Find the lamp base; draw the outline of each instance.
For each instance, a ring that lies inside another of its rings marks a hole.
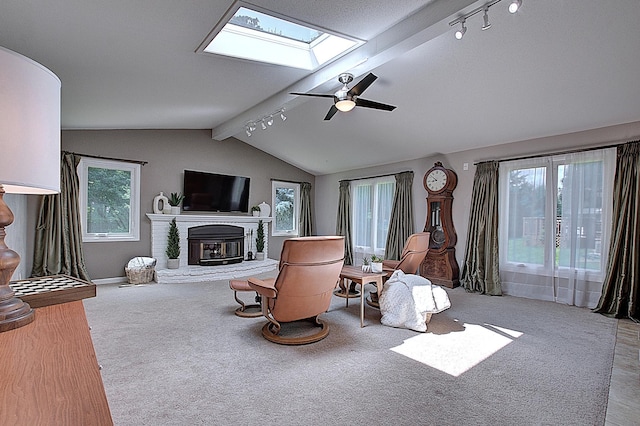
[[[4,240],[6,235],[5,228],[13,222],[13,215],[3,198],[5,192],[1,183],[0,185],[0,332],[3,332],[15,329],[31,323],[35,318],[35,313],[28,304],[19,299],[14,296],[14,292],[9,285],[9,282],[13,273],[19,264],[20,258],[18,254],[7,247]]]
[[[35,317],[35,312],[28,304],[23,302],[17,298],[14,297],[0,302],[0,332],[3,332],[15,329],[26,325],[34,321]]]

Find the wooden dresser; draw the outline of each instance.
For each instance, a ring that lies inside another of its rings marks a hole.
[[[74,301],[66,303],[37,308],[35,321],[23,327],[0,334],[0,425],[114,425],[111,416],[82,301]]]

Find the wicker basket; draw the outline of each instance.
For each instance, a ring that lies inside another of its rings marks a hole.
[[[129,284],[143,284],[151,282],[155,279],[155,269],[156,259],[145,257],[136,257],[130,261],[125,268],[126,274]]]

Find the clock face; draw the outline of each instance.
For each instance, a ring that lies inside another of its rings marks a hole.
[[[441,227],[437,228],[431,232],[431,238],[434,243],[438,246],[440,246],[445,242],[446,238],[444,232]]]
[[[441,190],[446,186],[447,182],[447,174],[443,170],[439,169],[435,169],[429,173],[426,177],[425,182],[427,189],[433,192],[437,192]]]

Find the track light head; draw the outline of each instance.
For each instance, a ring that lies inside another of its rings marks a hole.
[[[260,121],[262,122],[260,122],[262,130],[266,130],[267,129],[267,125],[266,127],[264,119],[263,120]]]
[[[287,118],[284,113],[284,107],[280,112],[280,117],[282,121],[285,121]]]
[[[514,13],[515,13],[519,10],[522,5],[522,0],[512,0],[508,7],[508,11],[513,14]]]
[[[267,120],[267,125],[272,126],[273,124],[273,115],[270,115]]]
[[[459,40],[461,40],[466,32],[467,29],[465,25],[466,20],[462,20],[461,23],[461,28],[455,32],[455,38]]]
[[[488,9],[490,8],[486,7],[484,10],[484,14],[483,19],[484,19],[484,23],[481,29],[484,30],[486,30],[490,28],[491,26],[490,22],[489,24]]]

